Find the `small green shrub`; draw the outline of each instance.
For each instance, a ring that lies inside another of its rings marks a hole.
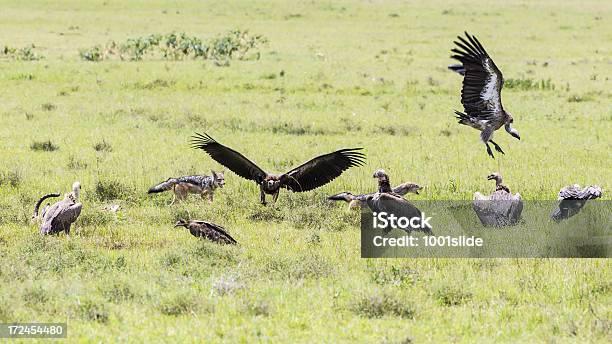
[[[455,306],[460,305],[470,300],[472,296],[471,293],[464,291],[458,287],[454,286],[444,286],[439,288],[434,292],[434,296],[438,301],[441,305],[448,306]]]
[[[354,313],[369,318],[379,318],[385,316],[398,316],[404,318],[412,319],[415,314],[412,304],[402,302],[394,295],[388,292],[382,293],[373,291],[356,300],[351,307]]]
[[[104,303],[90,299],[86,299],[77,301],[77,311],[83,320],[93,321],[103,323],[107,323],[109,319],[109,313],[104,304]]]
[[[198,300],[195,296],[190,294],[186,292],[182,292],[177,294],[168,295],[161,300],[158,307],[161,313],[165,315],[178,316],[191,313],[195,313],[199,309],[199,304]]]
[[[33,44],[20,48],[5,46],[0,52],[0,57],[4,56],[14,60],[27,61],[35,61],[40,60],[44,58],[44,56],[35,52],[34,49],[37,47]]]
[[[103,141],[96,143],[93,147],[95,151],[100,152],[112,152],[113,149],[111,144],[103,140]]]
[[[56,145],[49,140],[45,141],[35,141],[30,145],[30,149],[34,151],[45,151],[49,152],[58,150],[59,146]]]
[[[97,181],[95,188],[95,195],[97,199],[102,201],[117,200],[131,200],[135,192],[133,188],[129,186],[125,185],[121,182],[116,180],[108,179],[102,179]]]

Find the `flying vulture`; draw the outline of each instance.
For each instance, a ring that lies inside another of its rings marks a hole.
[[[577,184],[575,184],[562,188],[558,194],[558,200],[560,200],[558,207],[551,215],[551,219],[558,222],[562,220],[567,219],[579,213],[589,199],[593,199],[600,198],[603,194],[601,186],[590,186],[582,188]]]
[[[377,178],[379,190],[375,193],[366,195],[365,202],[373,213],[378,213],[385,212],[400,217],[413,218],[422,216],[422,212],[411,203],[398,194],[394,192],[390,185],[389,178],[385,171],[381,169],[374,171],[373,177]],[[430,235],[434,234],[429,228],[425,228],[421,230]],[[389,227],[385,232],[385,234],[391,230]],[[407,233],[411,231],[406,228]]]
[[[188,220],[180,219],[175,225],[175,227],[183,227],[187,228],[194,237],[207,239],[216,243],[223,244],[237,244],[236,240],[230,236],[230,234],[222,227],[216,224],[210,222],[198,220]]]
[[[78,202],[81,186],[79,182],[75,182],[73,185],[73,191],[66,194],[63,200],[45,208],[42,217],[42,223],[40,229],[41,234],[55,234],[64,231],[67,235],[70,234],[71,225],[76,221],[80,214],[82,209],[82,203]],[[38,206],[50,195],[45,195],[37,204]],[[34,215],[38,215],[36,211]]]
[[[498,173],[492,173],[486,178],[489,180],[495,180],[496,184],[494,192],[489,196],[482,195],[478,192],[474,193],[473,208],[481,222],[485,226],[493,226],[498,227],[517,224],[521,217],[523,206],[523,202],[519,193],[512,195],[509,188],[502,183],[502,176]]]
[[[328,154],[319,156],[283,174],[269,174],[263,170],[240,153],[219,143],[207,134],[196,134],[192,138],[193,148],[202,149],[216,161],[243,178],[255,181],[260,187],[260,200],[262,204],[266,205],[265,194],[273,195],[273,202],[276,202],[281,187],[296,192],[306,192],[323,186],[339,176],[346,170],[354,166],[361,166],[365,161],[365,155],[358,151],[363,148],[342,149]]]
[[[365,205],[365,201],[368,196],[373,195],[373,193],[367,194],[363,194],[355,195],[350,192],[342,192],[331,196],[330,195],[327,199],[331,201],[344,201],[349,203],[348,208],[351,209],[359,209],[360,207]],[[403,196],[409,193],[413,193],[418,195],[422,187],[417,184],[408,182],[399,185],[392,189],[393,193]]]
[[[481,131],[481,139],[486,146],[488,155],[494,158],[489,142],[502,154],[504,153],[500,146],[492,140],[493,133],[504,125],[506,131],[515,138],[520,140],[520,136],[517,130],[512,127],[513,119],[510,113],[504,110],[501,100],[501,92],[504,82],[502,74],[477,38],[465,32],[466,38],[458,36],[458,41],[453,41],[458,47],[451,50],[454,54],[450,57],[461,62],[461,65],[452,65],[448,68],[464,76],[461,94],[461,101],[464,108],[464,112],[455,111],[458,123],[469,126]]]

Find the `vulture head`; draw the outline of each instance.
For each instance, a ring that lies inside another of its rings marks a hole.
[[[72,197],[74,202],[76,202],[79,200],[80,194],[81,186],[80,182],[77,181],[73,183],[72,188]]]
[[[509,118],[505,125],[505,130],[512,136],[519,140],[520,140],[520,136],[518,131],[514,128],[512,127],[513,119],[510,113],[509,112],[505,112],[508,114]]]
[[[502,176],[497,172],[495,172],[487,176],[487,180],[495,180],[497,185],[502,183]]]
[[[189,223],[188,221],[183,219],[179,219],[175,224],[174,227],[186,227],[186,229]]]
[[[384,170],[383,169],[379,169],[375,171],[373,175],[373,178],[377,178],[380,181],[388,181],[388,176]]]
[[[350,192],[341,192],[343,193],[336,194],[328,197],[327,199],[331,201],[342,201],[351,202],[353,199],[353,194]]]
[[[403,195],[405,194],[412,193],[419,195],[419,190],[421,190],[424,188],[419,185],[415,183],[404,183],[394,189],[394,192]]]

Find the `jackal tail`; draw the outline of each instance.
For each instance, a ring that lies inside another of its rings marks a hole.
[[[178,183],[178,179],[174,178],[169,178],[169,179],[161,183],[150,188],[148,191],[149,194],[156,193],[158,193],[170,190]]]

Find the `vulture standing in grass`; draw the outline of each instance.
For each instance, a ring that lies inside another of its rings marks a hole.
[[[422,212],[411,203],[398,194],[394,192],[390,185],[389,178],[385,171],[381,169],[374,171],[373,177],[378,180],[378,192],[372,194],[366,195],[364,202],[365,202],[372,212],[376,213],[385,212],[389,214],[393,214],[398,217],[407,217],[405,218],[421,217]],[[425,228],[421,230],[430,235],[433,234],[429,228]],[[387,228],[385,234],[389,232],[392,228]],[[410,232],[410,230],[405,231]]]
[[[213,223],[205,221],[197,220],[188,220],[180,219],[175,225],[175,227],[183,227],[187,228],[194,237],[207,239],[216,243],[223,244],[237,244],[236,240],[230,236],[230,234],[222,227]]]
[[[82,209],[82,203],[78,202],[79,199],[81,186],[79,182],[75,182],[73,185],[72,192],[66,194],[63,200],[45,208],[42,218],[42,223],[40,229],[41,234],[56,234],[63,231],[69,236],[71,226],[78,218]],[[39,206],[48,195],[45,195],[37,204]]]
[[[559,205],[551,215],[551,219],[558,222],[569,218],[579,213],[588,200],[602,197],[602,188],[598,186],[590,186],[582,188],[577,184],[575,184],[562,188],[558,194]]]
[[[333,201],[344,201],[348,203],[348,209],[360,209],[361,207],[366,205],[365,201],[368,196],[373,195],[373,193],[367,194],[363,194],[355,195],[350,192],[342,192],[328,197],[328,200]],[[422,187],[417,184],[408,182],[399,185],[392,189],[393,193],[403,196],[409,193],[413,193],[418,195]]]
[[[283,174],[273,174],[267,173],[240,153],[219,143],[207,134],[196,134],[192,139],[193,148],[202,149],[216,161],[243,178],[255,181],[260,187],[260,200],[262,204],[266,205],[265,194],[273,195],[273,202],[276,202],[281,188],[285,188],[294,192],[306,192],[322,186],[330,182],[339,176],[346,170],[354,166],[361,166],[365,160],[365,155],[358,151],[363,148],[343,149],[327,154],[319,156]]]
[[[492,140],[494,132],[503,126],[510,135],[520,140],[520,136],[517,130],[512,127],[513,119],[510,113],[504,110],[501,99],[501,92],[504,82],[502,74],[477,38],[466,33],[466,39],[458,35],[458,41],[453,42],[459,47],[450,50],[454,53],[451,57],[461,62],[461,65],[450,65],[450,69],[464,76],[461,94],[461,101],[464,108],[464,112],[455,111],[458,123],[469,126],[481,131],[481,139],[486,146],[488,155],[495,158],[489,144],[490,142],[499,153],[504,154],[500,146]]]
[[[489,196],[482,195],[478,192],[474,193],[473,208],[481,222],[485,226],[494,226],[498,227],[517,224],[521,217],[523,206],[523,202],[519,193],[512,195],[509,188],[502,183],[502,176],[498,173],[493,173],[486,178],[489,180],[495,180],[496,184],[494,192]]]

